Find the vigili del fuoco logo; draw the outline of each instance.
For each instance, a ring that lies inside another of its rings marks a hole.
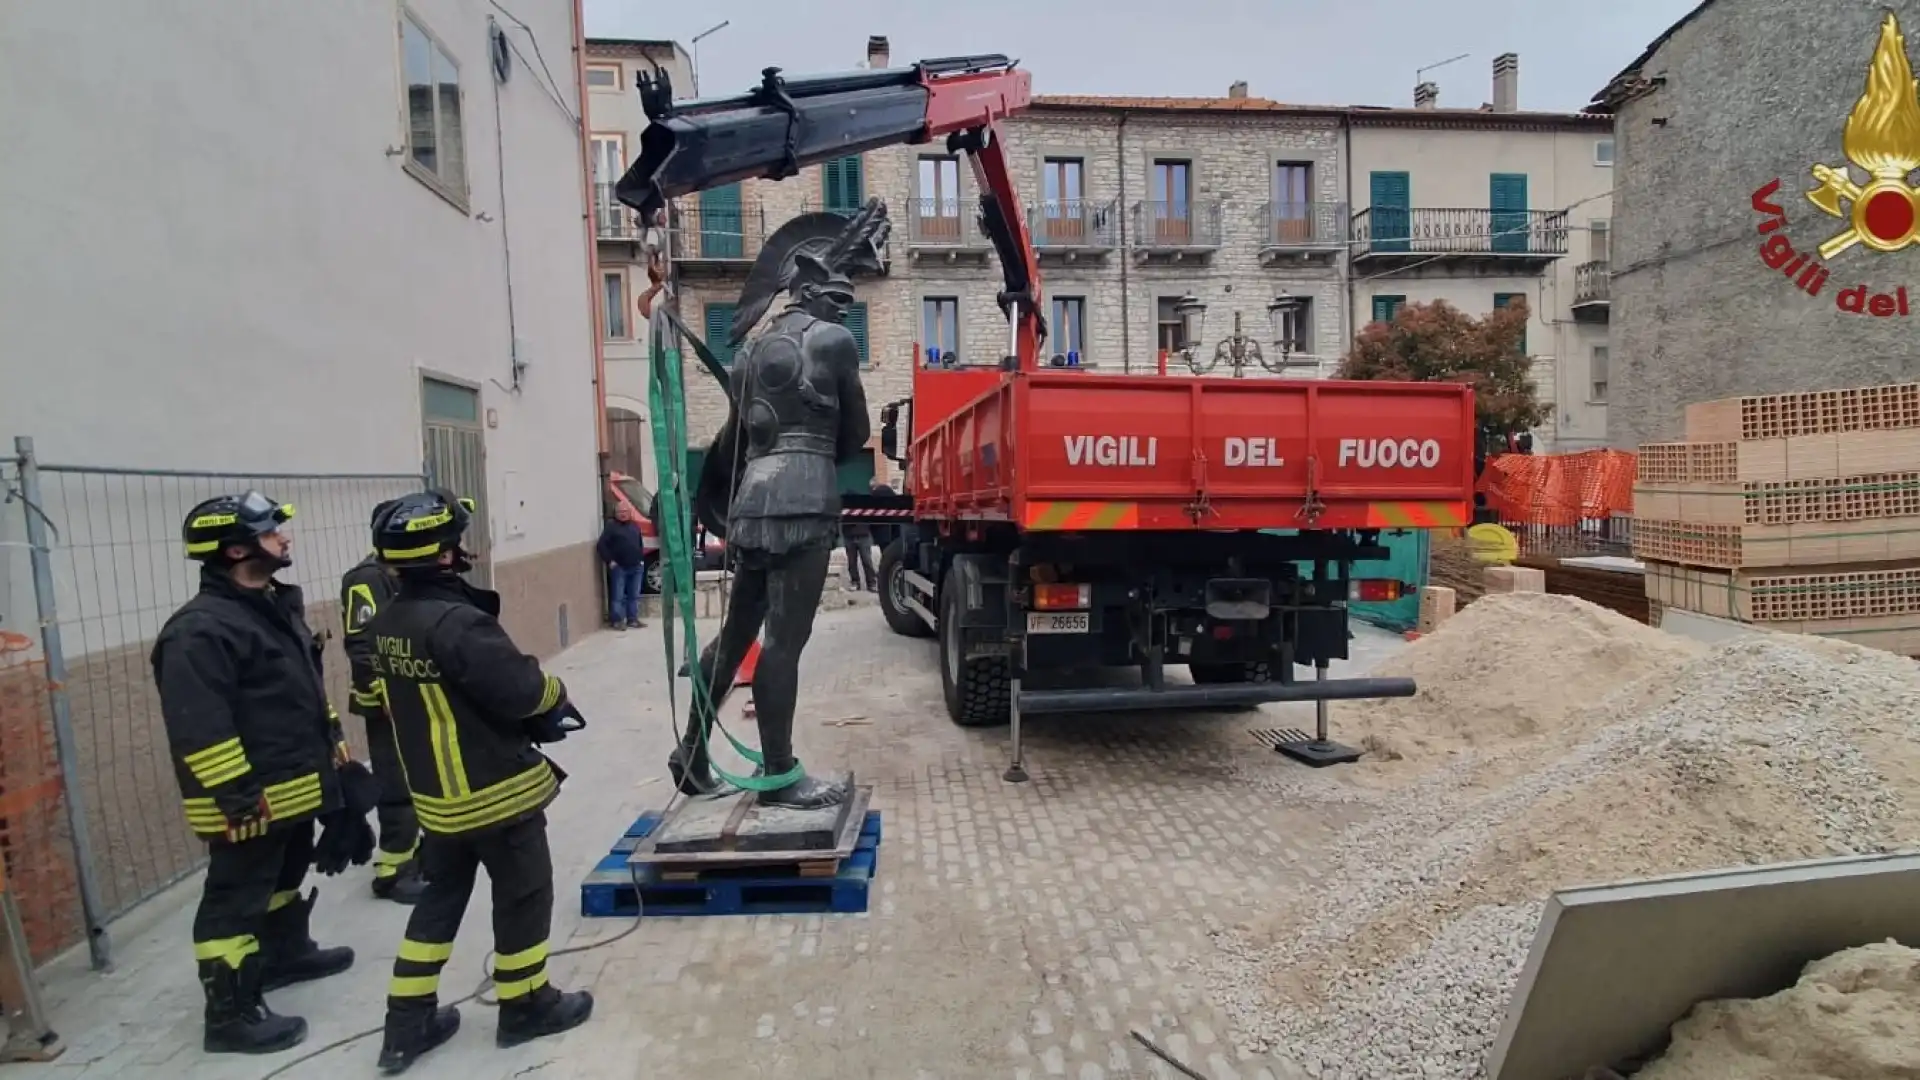
[[[1920,84],[1916,83],[1896,15],[1889,12],[1884,19],[1861,96],[1852,108],[1844,129],[1842,149],[1851,166],[1870,177],[1865,184],[1857,183],[1849,167],[1815,164],[1810,172],[1819,185],[1806,193],[1806,200],[1823,213],[1843,222],[1846,226],[1819,245],[1817,257],[1795,249],[1781,229],[1787,222],[1785,211],[1775,200],[1782,183],[1777,177],[1751,195],[1752,207],[1766,218],[1758,226],[1760,259],[1809,295],[1821,296],[1832,274],[1824,262],[1858,245],[1876,252],[1893,253],[1920,242],[1920,192],[1908,180],[1920,165]],[[1909,316],[1909,289],[1903,284],[1891,292],[1880,292],[1860,283],[1835,292],[1835,305],[1843,312],[1881,317]]]

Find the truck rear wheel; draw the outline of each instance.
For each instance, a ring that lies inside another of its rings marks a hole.
[[[1006,656],[967,658],[961,619],[965,588],[957,579],[959,575],[950,569],[941,590],[938,632],[943,690],[950,718],[958,725],[965,727],[995,726],[1010,722],[1011,698],[1010,663]]]
[[[1198,685],[1238,684],[1243,683],[1264,683],[1270,681],[1270,665],[1266,662],[1230,662],[1211,664],[1191,664],[1189,668],[1192,681]]]
[[[904,574],[904,540],[896,539],[883,550],[878,568],[879,590],[879,604],[886,622],[895,633],[910,637],[923,638],[933,636],[934,631],[917,612],[906,606],[905,600],[912,592]]]

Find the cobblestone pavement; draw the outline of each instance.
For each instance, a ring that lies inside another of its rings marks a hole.
[[[1135,1027],[1212,1080],[1294,1080],[1285,1064],[1239,1056],[1188,964],[1207,950],[1209,920],[1231,921],[1313,873],[1315,854],[1344,811],[1258,790],[1247,771],[1303,770],[1260,748],[1250,729],[1311,725],[1309,706],[1271,706],[1256,712],[1035,720],[1029,726],[1027,785],[1004,784],[1007,732],[957,729],[944,718],[933,643],[893,636],[866,602],[828,595],[855,608],[823,613],[804,663],[800,751],[811,767],[853,766],[886,818],[870,914],[649,920],[621,941],[552,961],[556,983],[596,993],[593,1021],[568,1035],[503,1052],[493,1047],[491,1009],[465,1005],[465,1030],[408,1074],[423,1079],[674,1077],[893,1078],[1172,1078],[1175,1074],[1128,1038]],[[356,947],[359,963],[344,976],[271,994],[275,1009],[308,1017],[312,1034],[300,1049],[269,1059],[208,1058],[199,1051],[199,999],[187,941],[197,882],[184,883],[115,925],[116,971],[97,977],[69,956],[46,973],[47,991],[67,1052],[57,1064],[10,1068],[9,1077],[258,1080],[302,1054],[377,1024],[405,911],[371,899],[363,867],[323,880],[315,937]],[[578,917],[578,881],[634,818],[667,798],[662,762],[671,743],[658,621],[642,633],[598,633],[554,662],[593,726],[556,749],[571,777],[551,814],[557,881],[556,944],[587,945],[629,930],[629,921]],[[477,985],[490,936],[482,888],[442,984],[450,996]],[[283,1076],[373,1075],[378,1039],[364,1039],[288,1069]],[[1352,666],[1361,669],[1398,646],[1398,637],[1360,626]]]

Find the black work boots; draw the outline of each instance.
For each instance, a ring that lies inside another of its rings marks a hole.
[[[500,1048],[513,1047],[534,1039],[567,1031],[584,1023],[592,1014],[593,998],[588,991],[563,992],[550,985],[545,985],[525,997],[501,1002],[496,1042]]]
[[[395,1005],[390,998],[385,1025],[384,1038],[378,1064],[383,1074],[394,1075],[405,1071],[422,1056],[451,1039],[460,1027],[460,1014],[453,1006],[437,1007],[429,1001],[410,1001],[405,1005]],[[501,1048],[514,1047],[537,1038],[561,1033],[583,1024],[591,1014],[593,1002],[589,992],[562,992],[548,984],[524,998],[500,1002],[496,1044]]]
[[[199,962],[199,976],[206,998],[203,1050],[210,1054],[268,1054],[283,1051],[304,1041],[308,1026],[303,1018],[275,1015],[266,1005],[261,994],[264,962],[257,952],[246,957],[237,969],[223,959]]]
[[[460,1027],[460,1014],[454,1006],[438,1007],[428,1005],[424,1007],[389,1008],[378,1066],[383,1074],[392,1075],[404,1072],[423,1055],[450,1040]]]
[[[394,875],[386,877],[375,877],[372,883],[372,892],[375,897],[408,906],[417,904],[425,890],[426,885],[418,859],[414,858],[398,866]]]
[[[260,939],[264,970],[262,990],[267,991],[344,972],[354,962],[354,951],[348,947],[321,948],[310,937],[310,917],[317,894],[317,889],[267,913]]]

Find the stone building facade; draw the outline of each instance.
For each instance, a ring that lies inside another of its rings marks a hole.
[[[1528,343],[1543,356],[1535,370],[1557,411],[1542,446],[1561,433],[1586,446],[1604,438],[1604,403],[1557,385],[1568,380],[1589,384],[1606,351],[1605,304],[1582,303],[1579,273],[1604,283],[1604,261],[1588,232],[1605,233],[1610,175],[1598,145],[1610,134],[1604,118],[1517,111],[1517,60],[1508,54],[1500,99],[1476,109],[1436,109],[1431,86],[1417,109],[1295,106],[1253,96],[1237,81],[1219,98],[1038,96],[1024,114],[1003,123],[1008,155],[1040,262],[1051,337],[1048,348],[1093,373],[1154,372],[1162,346],[1174,345],[1169,370],[1189,371],[1172,306],[1188,295],[1207,305],[1194,360],[1204,370],[1238,320],[1271,363],[1246,366],[1246,377],[1326,377],[1387,292],[1409,301],[1445,298],[1479,315],[1511,295],[1527,295],[1540,325]],[[1001,282],[996,260],[974,222],[978,195],[970,166],[935,145],[887,148],[808,169],[783,182],[752,181],[678,200],[668,241],[680,312],[713,340],[726,325],[759,245],[779,224],[808,209],[849,209],[870,196],[887,201],[894,224],[887,273],[855,283],[859,306],[850,321],[867,354],[866,388],[877,434],[880,407],[910,395],[913,366],[935,348],[958,354],[961,364],[995,365],[1007,350],[1008,328],[995,300]],[[1532,176],[1525,213],[1542,220],[1572,203],[1580,206],[1567,235],[1515,262],[1480,236],[1462,250],[1409,267],[1375,259],[1363,276],[1355,264],[1357,211],[1369,207],[1372,170],[1414,170],[1423,196],[1409,212],[1415,222],[1433,206],[1464,207],[1484,225],[1490,218],[1489,175],[1505,171]],[[727,414],[723,392],[702,372],[687,381],[691,438],[705,444]],[[1284,350],[1278,347],[1270,313],[1278,297],[1290,308]],[[887,40],[871,38],[864,66],[888,66]]]
[[[1920,282],[1920,249],[1882,251],[1862,242],[1823,253],[1821,247],[1850,225],[1807,197],[1823,187],[1810,170],[1824,164],[1864,186],[1870,174],[1849,162],[1842,141],[1849,115],[1867,88],[1868,71],[1890,12],[1909,41],[1920,28],[1920,3],[1840,0],[1809,4],[1780,0],[1719,0],[1702,4],[1654,43],[1597,97],[1594,109],[1612,116],[1617,151],[1613,274],[1611,444],[1624,448],[1682,437],[1685,404],[1729,396],[1881,384],[1920,379],[1912,306],[1896,298]],[[1916,109],[1910,84],[1899,87],[1905,109]],[[1892,297],[1875,311],[1870,298]],[[1831,204],[1851,214],[1850,199]]]

